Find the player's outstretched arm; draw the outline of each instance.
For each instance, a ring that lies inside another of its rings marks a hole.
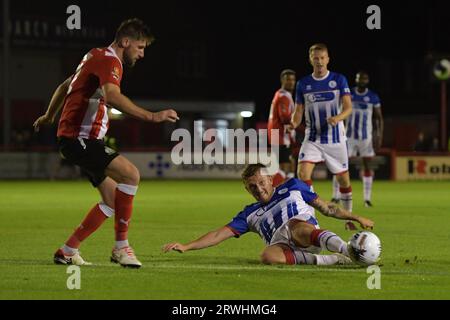
[[[72,76],[71,76],[58,86],[53,95],[50,102],[47,110],[45,114],[41,116],[34,122],[33,126],[35,131],[38,132],[41,125],[52,124],[55,120],[56,116],[61,109],[63,105],[65,96],[66,96],[69,87],[72,80]]]
[[[169,109],[158,112],[151,112],[144,109],[136,105],[127,97],[120,92],[120,87],[114,84],[110,83],[106,83],[102,88],[106,102],[109,105],[127,114],[142,120],[152,122],[162,122],[167,121],[172,122],[176,122],[179,118],[175,110]]]
[[[196,250],[214,246],[234,236],[234,233],[227,227],[222,227],[218,229],[207,233],[196,240],[193,241],[186,244],[182,244],[174,242],[164,245],[162,250],[165,252],[168,252],[172,250],[182,253],[189,250]]]
[[[357,216],[331,202],[325,202],[318,197],[309,204],[312,206],[324,215],[338,219],[345,220],[350,220],[360,222],[361,228],[366,229],[373,229],[375,223],[369,219],[365,218],[366,217]]]
[[[295,129],[301,124],[303,116],[304,109],[304,105],[303,104],[299,104],[297,103],[293,114],[292,115],[290,124],[291,128],[289,129]]]

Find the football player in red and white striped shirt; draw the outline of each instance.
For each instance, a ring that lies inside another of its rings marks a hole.
[[[290,157],[291,153],[291,142],[296,139],[294,137],[295,132],[287,129],[290,123],[292,114],[294,110],[294,103],[292,95],[295,90],[296,80],[296,72],[290,69],[286,69],[281,72],[280,79],[281,87],[275,94],[271,105],[268,123],[268,139],[271,146],[279,146],[279,164],[280,168],[274,176],[274,186],[277,186],[282,183],[287,179],[294,177],[294,173],[295,165]],[[274,142],[272,139],[272,129],[278,129],[278,134]]]
[[[140,19],[128,19],[119,26],[113,43],[108,48],[94,48],[85,55],[74,74],[61,84],[56,90],[50,102],[47,112],[35,121],[34,126],[37,132],[41,125],[53,123],[59,110],[63,108],[57,132],[60,153],[67,160],[81,167],[88,176],[93,186],[99,190],[102,200],[92,208],[79,226],[60,249],[54,254],[54,262],[58,264],[71,264],[80,265],[87,264],[78,252],[81,242],[94,232],[109,217],[115,214],[115,235],[116,243],[112,252],[111,261],[129,267],[139,268],[142,264],[136,257],[128,241],[128,229],[132,214],[133,199],[137,191],[140,178],[138,169],[127,159],[105,145],[103,139],[109,127],[107,108],[112,107],[141,120],[158,123],[165,121],[174,122],[179,119],[177,113],[171,109],[155,112],[148,111],[138,106],[121,93],[120,85],[123,71],[123,64],[133,68],[137,60],[144,58],[144,49],[151,44],[154,39],[146,25]]]

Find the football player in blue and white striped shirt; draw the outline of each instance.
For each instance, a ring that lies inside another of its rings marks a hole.
[[[261,261],[266,264],[304,264],[323,265],[346,264],[352,263],[349,257],[346,243],[336,234],[328,230],[321,230],[314,213],[314,208],[318,210],[324,215],[336,218],[356,221],[360,223],[362,228],[373,228],[374,223],[367,218],[356,216],[332,203],[323,202],[303,181],[293,178],[274,189],[272,182],[272,176],[264,174],[265,166],[260,164],[252,164],[247,166],[242,175],[243,180],[246,190],[258,201],[246,207],[236,215],[230,223],[216,230],[208,232],[199,238],[186,244],[175,242],[166,244],[162,250],[166,252],[173,250],[180,252],[201,249],[216,245],[234,236],[239,237],[248,232],[255,232],[263,239],[267,246],[262,253]],[[327,250],[335,253],[330,255],[320,255],[321,250]]]
[[[348,152],[350,157],[354,157],[358,156],[362,158],[363,168],[361,174],[363,182],[364,198],[364,203],[366,207],[372,207],[371,199],[371,195],[374,173],[370,165],[371,160],[375,155],[375,151],[381,147],[384,126],[380,99],[377,94],[368,88],[369,80],[369,76],[365,71],[361,71],[356,74],[355,82],[357,86],[351,90],[352,95],[353,111],[347,121]],[[333,192],[333,201],[338,201],[339,197],[339,187],[335,178],[333,180],[334,185]],[[372,117],[374,121],[375,127],[372,124]]]
[[[328,70],[327,66],[330,60],[326,44],[314,44],[309,50],[309,56],[310,62],[313,67],[313,73],[299,80],[297,84],[296,95],[296,107],[291,122],[291,128],[295,129],[301,124],[304,113],[306,125],[305,138],[299,153],[298,177],[312,187],[311,175],[317,163],[324,162],[332,174],[336,175],[340,188],[342,204],[346,210],[352,212],[352,191],[348,169],[348,158],[344,120],[349,117],[352,111],[351,93],[346,78],[342,75]],[[345,226],[352,230],[356,227],[348,221]]]

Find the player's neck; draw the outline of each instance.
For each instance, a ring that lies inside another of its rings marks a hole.
[[[283,86],[281,86],[281,89],[285,91],[290,92],[292,95],[293,91],[294,90],[289,90]]]
[[[361,94],[366,92],[367,91],[367,87],[357,87],[357,89],[356,89],[358,93],[362,93]]]
[[[313,76],[318,79],[324,78],[328,73],[329,72],[328,69],[323,69],[321,70],[314,70],[313,72]]]
[[[118,57],[122,62],[123,64],[123,48],[120,48],[116,42],[113,42],[110,46],[115,52]]]

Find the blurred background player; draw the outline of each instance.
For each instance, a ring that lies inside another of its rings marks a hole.
[[[305,136],[299,155],[298,177],[312,188],[312,173],[316,164],[324,161],[331,173],[336,175],[340,188],[342,204],[347,211],[352,212],[352,191],[348,167],[348,158],[344,120],[349,117],[352,111],[351,93],[346,78],[342,75],[328,70],[327,66],[330,60],[326,44],[315,44],[309,48],[309,61],[313,68],[313,73],[299,80],[296,89],[296,107],[291,122],[292,128],[298,128],[305,112],[306,125]],[[346,228],[353,230],[357,228],[349,220],[346,224]]]
[[[128,229],[132,214],[133,200],[138,188],[140,177],[138,169],[128,160],[112,149],[106,146],[103,139],[109,126],[107,107],[111,107],[142,120],[156,123],[166,121],[175,122],[178,118],[177,113],[171,109],[153,113],[134,104],[131,100],[121,93],[120,87],[123,70],[122,63],[132,68],[138,60],[144,57],[144,50],[154,39],[146,25],[140,19],[131,19],[123,22],[118,28],[114,41],[109,47],[92,49],[84,57],[76,70],[75,74],[58,86],[50,102],[46,114],[38,118],[34,123],[35,131],[39,130],[39,126],[53,122],[59,110],[63,107],[57,134],[60,154],[69,161],[79,166],[87,173],[92,184],[100,193],[102,201],[93,207],[79,226],[60,249],[54,255],[54,263],[59,264],[69,264],[80,265],[87,264],[78,252],[81,242],[98,229],[107,218],[115,214],[115,245],[112,251],[111,261],[129,267],[139,268],[141,264],[128,242]]]
[[[323,202],[316,193],[312,192],[309,186],[297,179],[291,179],[274,189],[273,185],[272,176],[263,173],[265,166],[260,164],[250,164],[243,170],[242,177],[246,190],[258,201],[247,206],[228,224],[216,230],[207,233],[196,240],[185,244],[175,242],[166,244],[162,250],[166,252],[173,250],[181,252],[206,248],[220,243],[234,236],[238,237],[250,231],[257,233],[265,242],[267,246],[261,254],[261,261],[266,264],[299,264],[322,265],[347,264],[352,263],[349,257],[346,243],[336,234],[328,230],[321,230],[315,216],[312,206],[325,215],[338,219],[349,219],[360,222],[362,228],[373,228],[374,224],[371,220],[356,216],[332,203]],[[329,255],[318,255],[323,249],[336,253]]]
[[[363,182],[364,204],[367,207],[372,207],[371,197],[374,174],[370,164],[372,159],[375,155],[375,151],[381,147],[384,127],[383,118],[381,108],[381,103],[378,95],[368,88],[369,80],[369,76],[365,71],[361,71],[356,74],[355,82],[357,86],[351,89],[352,94],[353,112],[347,120],[347,127],[348,149],[349,157],[354,157],[358,156],[362,158],[363,168],[360,173]],[[335,175],[333,178],[333,197],[332,201],[338,203],[340,198],[339,187]],[[374,127],[372,124],[372,117],[374,117]]]
[[[279,164],[280,168],[278,173],[274,177],[273,181],[275,186],[281,184],[285,179],[294,177],[295,165],[291,156],[291,144],[295,138],[295,131],[288,129],[294,108],[294,103],[292,95],[295,89],[296,77],[296,72],[290,69],[285,69],[280,73],[281,88],[276,92],[272,101],[268,123],[268,137],[270,146],[279,146]],[[277,139],[273,140],[271,138],[271,133],[273,129],[278,129]]]

